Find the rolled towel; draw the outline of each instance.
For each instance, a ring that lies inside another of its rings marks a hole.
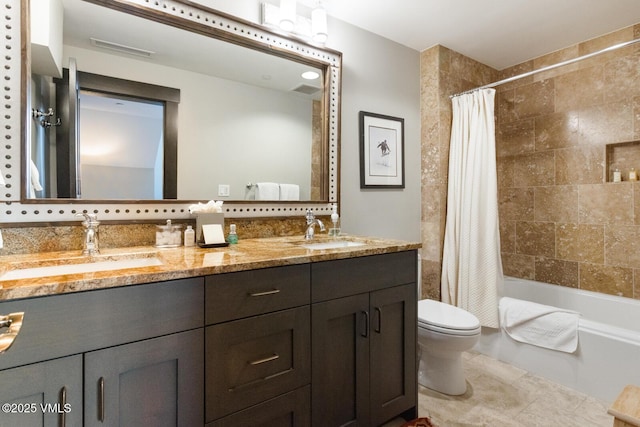
[[[502,327],[509,336],[517,341],[563,352],[572,353],[577,350],[578,342],[578,327],[580,315],[578,312],[511,298],[503,297],[499,303],[499,309]]]
[[[279,184],[270,182],[262,182],[256,184],[256,188],[255,199],[258,200],[279,200]]]
[[[296,201],[300,199],[299,192],[300,194],[300,189],[299,185],[295,184],[279,184],[280,191],[279,192],[280,196],[280,200],[296,200]]]

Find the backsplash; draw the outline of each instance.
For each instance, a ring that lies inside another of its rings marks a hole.
[[[5,248],[0,249],[0,255],[75,250],[81,251],[83,247],[83,228],[79,221],[71,225],[57,225],[10,227],[1,229]],[[304,216],[291,218],[225,218],[225,237],[228,232],[230,224],[236,223],[239,239],[251,238],[299,235],[302,240],[306,228]],[[152,223],[133,223],[125,224],[104,222],[99,225],[99,242],[100,248],[110,248],[140,246],[154,246],[155,242],[156,224],[161,226],[162,222]],[[176,223],[182,223],[195,226],[195,220],[191,221],[172,221]],[[320,216],[325,225],[330,224],[330,217]]]

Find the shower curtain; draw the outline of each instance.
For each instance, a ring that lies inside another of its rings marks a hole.
[[[443,254],[441,286],[442,301],[463,308],[478,317],[482,326],[499,328],[498,301],[498,290],[502,288],[503,277],[500,248],[497,194],[497,182],[494,111],[495,89],[484,89],[452,98],[453,114],[449,159],[447,209]]]

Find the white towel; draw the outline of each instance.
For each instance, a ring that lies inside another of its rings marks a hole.
[[[299,192],[300,193],[299,185],[295,184],[279,184],[280,190],[280,200],[300,200]]]
[[[505,332],[514,340],[550,349],[571,353],[577,351],[578,341],[578,326],[580,314],[574,311],[566,310],[554,307],[511,298],[503,297],[499,303],[499,309],[501,320],[501,325]]]
[[[31,183],[30,190],[30,197],[35,198],[36,196],[35,191],[42,191],[43,189],[40,182],[40,174],[33,160],[31,160],[30,165],[30,179]]]
[[[4,176],[0,170],[0,186],[6,186],[6,183],[4,179]]]
[[[279,200],[279,186],[277,183],[267,182],[263,182],[261,183],[257,183],[256,185],[255,200]]]

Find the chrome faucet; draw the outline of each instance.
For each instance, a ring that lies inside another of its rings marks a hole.
[[[307,227],[305,235],[305,240],[312,240],[315,234],[314,227],[315,225],[319,225],[320,231],[324,231],[325,227],[323,223],[319,219],[315,218],[315,216],[311,209],[307,209],[306,214],[306,221]]]
[[[99,254],[99,250],[98,227],[100,223],[97,219],[97,216],[94,214],[83,213],[79,213],[75,215],[78,217],[84,217],[82,224],[85,228],[84,227],[84,232],[85,236],[84,241],[83,255],[94,255]]]

